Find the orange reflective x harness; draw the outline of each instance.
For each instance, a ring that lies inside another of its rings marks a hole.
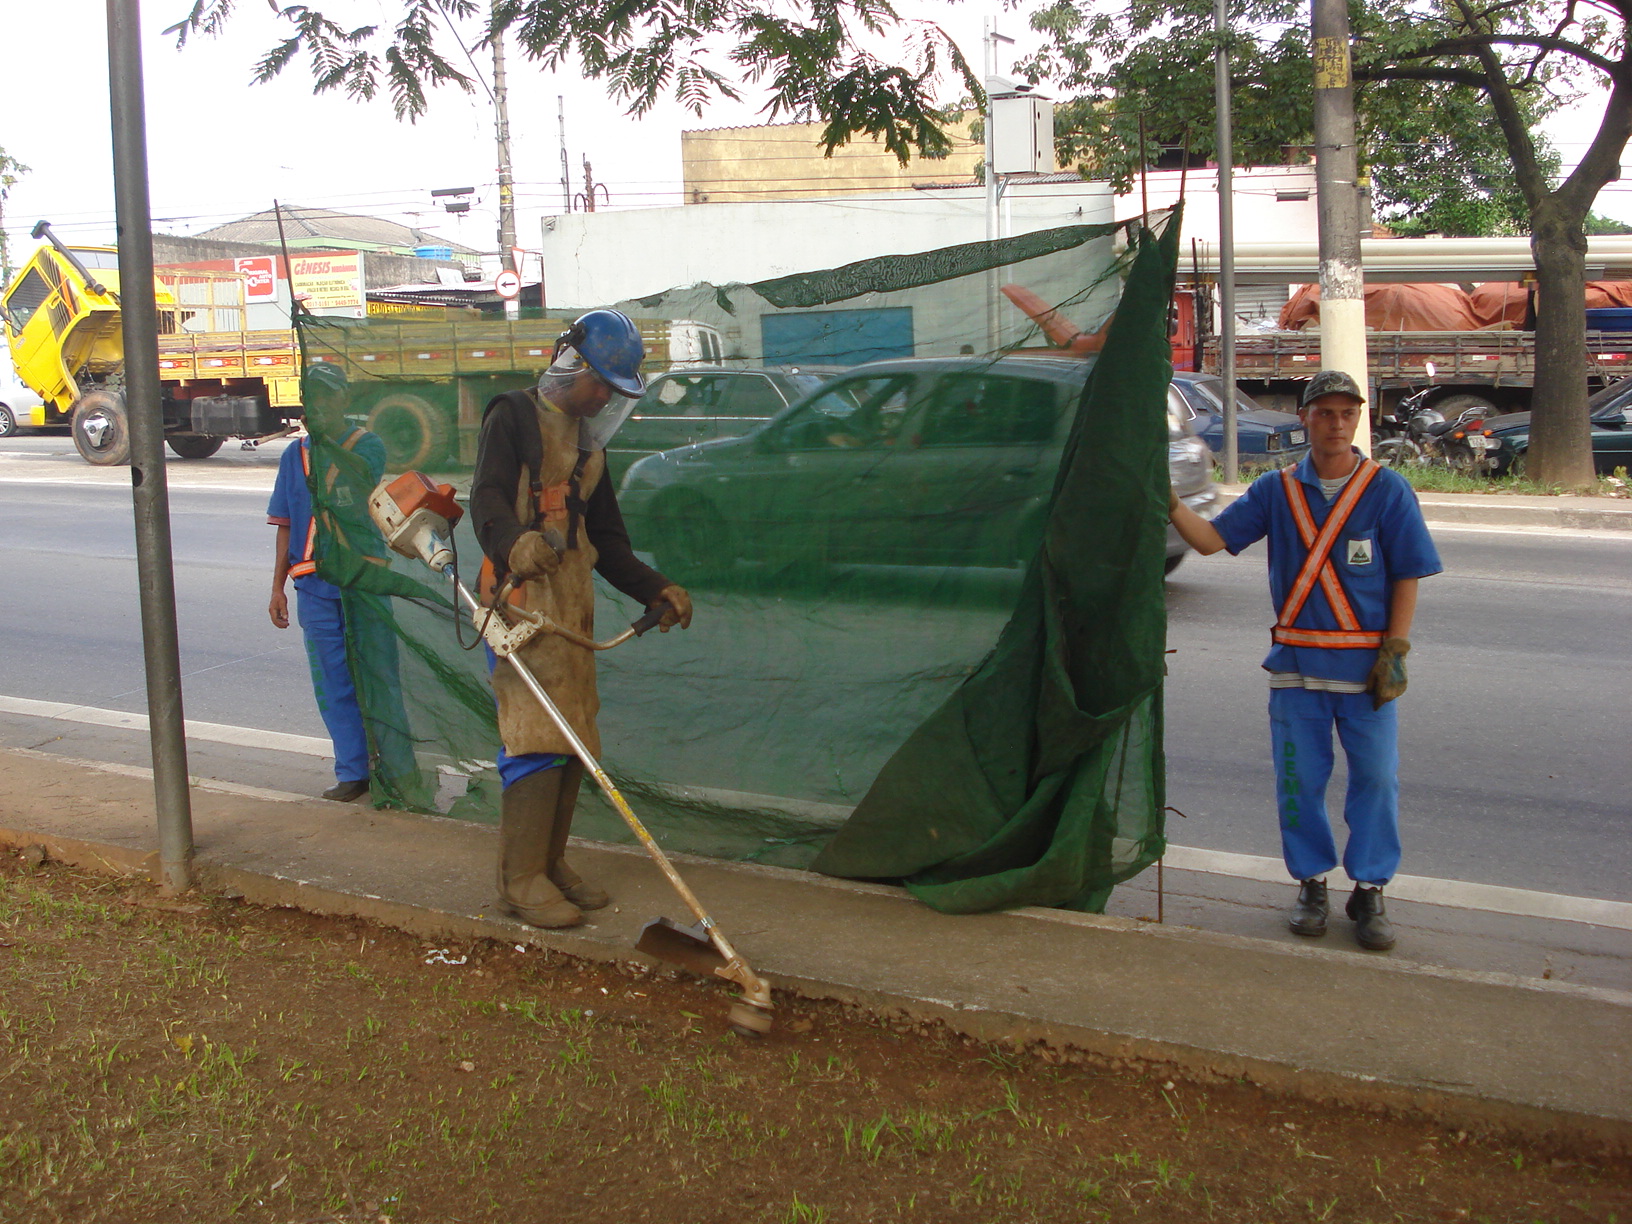
[[[308,528],[301,561],[290,567],[289,575],[296,578],[316,573],[315,549],[317,538],[317,510],[314,505],[309,517]],[[311,474],[310,444],[303,441],[300,445],[303,472],[309,487]],[[364,435],[364,429],[355,427],[341,444],[342,449],[351,451]],[[331,466],[328,475],[328,491],[332,491],[338,471]]]
[[[1329,556],[1352,512],[1380,468],[1375,461],[1364,457],[1340,494],[1324,524],[1317,532],[1305,490],[1290,467],[1281,470],[1283,487],[1297,531],[1308,552],[1282,606],[1271,636],[1276,643],[1290,646],[1335,649],[1379,648],[1385,632],[1362,629]],[[1294,624],[1318,581],[1339,627],[1334,630],[1300,628]]]

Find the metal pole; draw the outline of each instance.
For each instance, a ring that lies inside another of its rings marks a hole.
[[[563,194],[563,211],[569,214],[572,210],[572,203],[565,130],[564,105],[564,95],[558,95],[558,120],[560,149],[561,183]]]
[[[517,235],[504,54],[504,34],[502,30],[493,38],[493,98],[495,110],[498,163],[498,213],[501,268],[520,274],[514,255],[514,250],[518,244]],[[519,317],[519,300],[509,298],[505,303],[505,315],[511,318]]]
[[[1215,31],[1218,39],[1215,57],[1216,154],[1219,225],[1220,374],[1223,386],[1224,482],[1233,485],[1239,479],[1239,461],[1236,386],[1236,328],[1233,239],[1233,133],[1230,65],[1226,39],[1228,32],[1228,0],[1215,0]]]
[[[994,243],[999,235],[999,198],[995,159],[994,115],[991,94],[997,59],[997,33],[994,19],[988,17],[984,23],[984,84],[988,95],[984,119],[984,170],[986,236],[988,243]],[[995,268],[988,270],[986,278],[987,355],[995,355],[999,348],[998,297],[998,273]]]
[[[139,585],[162,886],[177,893],[191,887],[193,846],[169,519],[159,370],[138,0],[106,0],[126,409],[131,435],[131,464]]]
[[[1369,383],[1364,311],[1364,278],[1361,258],[1357,144],[1350,55],[1350,33],[1346,0],[1312,0],[1311,19],[1319,234],[1321,306],[1321,355],[1323,367],[1347,371],[1362,388]],[[1356,442],[1364,453],[1371,453],[1370,427],[1357,431]]]

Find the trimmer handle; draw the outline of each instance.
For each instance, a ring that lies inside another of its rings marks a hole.
[[[637,637],[658,626],[665,614],[675,609],[669,601],[664,600],[650,609],[640,618],[632,623],[631,629]]]

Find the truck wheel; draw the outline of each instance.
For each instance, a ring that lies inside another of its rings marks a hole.
[[[210,457],[220,449],[226,439],[222,437],[193,434],[172,434],[166,436],[166,443],[175,454],[184,459],[196,460]]]
[[[76,448],[85,460],[93,465],[108,466],[128,464],[130,457],[130,437],[123,393],[97,388],[84,393],[76,400],[71,412],[71,432]]]
[[[0,404],[0,437],[11,436],[16,430],[16,423],[14,415],[7,405]]]
[[[447,416],[425,398],[413,392],[400,391],[385,395],[373,404],[365,427],[377,435],[384,445],[388,469],[400,471],[427,467],[447,457],[451,437],[451,424]]]
[[[1492,401],[1482,396],[1471,394],[1455,394],[1434,402],[1430,406],[1433,410],[1441,413],[1446,421],[1455,421],[1458,417],[1469,409],[1478,409],[1481,418],[1498,415],[1498,410]]]

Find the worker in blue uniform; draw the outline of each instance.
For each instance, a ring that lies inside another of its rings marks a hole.
[[[1346,753],[1349,777],[1343,815],[1349,832],[1341,861],[1355,888],[1345,907],[1361,947],[1382,951],[1397,942],[1381,893],[1400,865],[1396,698],[1406,690],[1405,662],[1420,580],[1443,569],[1413,492],[1404,478],[1358,453],[1352,442],[1366,418],[1365,401],[1355,380],[1338,370],[1317,373],[1303,391],[1299,415],[1309,436],[1310,452],[1297,466],[1259,476],[1244,495],[1209,522],[1170,496],[1169,518],[1182,537],[1203,556],[1225,549],[1233,555],[1267,537],[1270,589],[1278,614],[1264,668],[1270,673],[1270,713],[1283,857],[1300,893],[1288,916],[1292,931],[1305,937],[1325,934],[1328,914],[1327,875],[1339,862],[1325,803],[1334,757],[1333,730]]]
[[[297,615],[304,638],[315,697],[334,749],[336,784],[321,793],[324,798],[345,803],[364,797],[370,790],[370,746],[347,657],[346,621],[339,587],[317,575],[318,528],[310,491],[313,434],[363,460],[369,474],[368,486],[358,491],[355,482],[340,480],[336,464],[319,462],[319,479],[334,499],[362,496],[383,476],[386,459],[384,444],[370,431],[345,425],[343,413],[350,396],[346,380],[339,368],[321,362],[307,369],[302,386],[308,433],[284,450],[268,509],[268,522],[278,528],[269,615],[280,630],[290,625],[286,581],[292,577],[297,597]]]

